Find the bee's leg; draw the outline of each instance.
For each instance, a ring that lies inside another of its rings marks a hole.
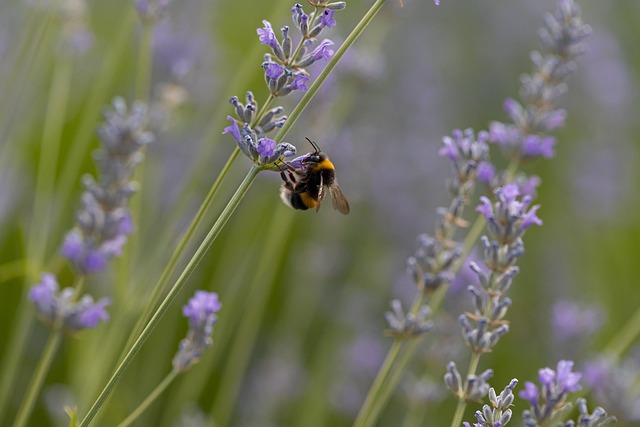
[[[285,188],[290,189],[288,190],[293,190],[296,182],[294,175],[289,171],[287,175],[285,171],[281,171],[280,175],[284,182]]]

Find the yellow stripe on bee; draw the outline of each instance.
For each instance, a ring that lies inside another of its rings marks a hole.
[[[304,193],[300,193],[300,197],[305,206],[309,208],[315,208],[317,205],[317,200],[313,198],[307,193],[306,192]]]
[[[332,162],[327,158],[325,158],[325,159],[318,163],[317,163],[313,169],[314,171],[325,170],[334,170],[335,168]]]

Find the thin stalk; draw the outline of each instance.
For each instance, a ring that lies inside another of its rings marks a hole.
[[[35,371],[24,399],[19,409],[14,423],[14,427],[24,427],[27,423],[41,389],[61,341],[62,336],[61,319],[57,319],[54,323],[48,340]],[[78,295],[84,284],[86,276],[82,275],[76,281],[74,288],[74,297]]]
[[[373,417],[369,416],[374,412],[379,413],[378,407],[381,402],[378,396],[381,392],[384,384],[391,372],[392,368],[404,342],[397,338],[392,344],[380,370],[377,375],[367,395],[354,423],[353,427],[363,427],[370,426],[375,421]]]
[[[287,242],[292,223],[291,216],[278,214],[277,210],[274,210],[268,233],[264,239],[260,258],[256,265],[248,288],[246,292],[249,296],[244,299],[246,307],[250,307],[243,316],[235,332],[236,337],[226,351],[228,355],[228,361],[220,375],[220,383],[219,390],[225,391],[217,396],[211,411],[215,416],[216,424],[222,426],[228,425],[237,403],[243,381],[248,372],[247,367],[251,358],[252,350],[257,344],[257,337],[264,322],[264,317],[269,301],[269,294],[276,282],[275,277],[278,271],[278,264],[273,260],[281,260],[287,248]]]
[[[456,427],[461,425],[467,403],[463,397],[460,397],[457,403],[456,409],[452,418],[451,427]],[[480,358],[480,353],[473,353],[470,360],[466,378],[468,378],[476,373]]]
[[[162,381],[145,399],[128,417],[119,424],[118,423],[118,427],[127,427],[139,417],[156,399],[172,382],[177,376],[179,372],[173,369]]]
[[[142,30],[140,36],[140,43],[138,53],[138,57],[135,92],[135,99],[142,101],[147,102],[150,97],[152,50],[152,39],[154,24],[154,19],[142,19]]]
[[[637,339],[640,334],[640,307],[628,321],[608,343],[603,350],[603,354],[613,357],[615,359],[619,359],[624,353]]]
[[[213,226],[186,266],[181,275],[176,281],[150,320],[138,337],[122,361],[118,366],[82,421],[79,427],[88,427],[121,377],[141,347],[165,313],[174,299],[185,284],[187,280],[204,256],[247,192],[260,170],[255,164],[250,170]]]
[[[23,427],[27,425],[28,420],[41,389],[54,357],[61,341],[62,333],[60,330],[52,331],[46,344],[43,353],[37,366],[35,372],[24,400],[18,412],[14,423],[14,427]]]
[[[161,275],[153,289],[144,312],[139,318],[124,348],[125,349],[129,348],[132,343],[134,338],[138,335],[149,318],[154,307],[156,306],[169,279],[174,272],[179,260],[201,223],[213,200],[232,165],[240,151],[239,147],[236,147],[219,174],[189,226],[181,238],[178,244],[172,253]],[[118,359],[122,359],[123,355]]]

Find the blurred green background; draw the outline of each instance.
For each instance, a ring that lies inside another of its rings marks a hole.
[[[407,305],[415,291],[404,264],[416,247],[416,235],[433,230],[436,207],[449,204],[445,183],[450,171],[447,161],[437,155],[442,137],[455,128],[486,129],[491,120],[504,120],[503,99],[517,96],[519,75],[532,69],[529,51],[542,48],[536,34],[545,13],[555,9],[554,0],[473,2],[445,0],[437,8],[432,2],[405,0],[404,7],[389,0],[286,137],[302,153],[310,150],[303,137],[317,141],[334,162],[342,188],[351,203],[351,215],[344,217],[326,206],[319,212],[292,212],[278,200],[279,175],[263,171],[229,223],[117,387],[98,425],[116,425],[169,373],[173,355],[187,328],[179,309],[197,288],[216,291],[223,302],[212,347],[192,370],[178,378],[135,426],[350,426],[391,341],[382,334],[389,300],[400,297]],[[561,357],[575,360],[578,368],[609,344],[640,306],[640,221],[639,161],[640,2],[589,2],[582,3],[584,20],[594,29],[561,105],[568,110],[567,126],[558,133],[557,158],[528,165],[526,171],[542,177],[538,201],[544,226],[527,232],[520,273],[511,291],[510,331],[480,366],[496,370],[492,385],[501,390],[511,378],[535,381],[539,367],[554,366]],[[113,297],[110,323],[63,341],[29,425],[66,425],[62,405],[76,404],[83,415],[110,375],[130,329],[178,239],[235,146],[229,135],[220,135],[232,110],[227,99],[251,89],[260,103],[267,95],[261,65],[265,51],[255,32],[267,18],[275,29],[291,24],[290,2],[212,1],[173,2],[154,32],[152,89],[156,100],[176,94],[186,99],[166,120],[166,130],[148,150],[139,180],[137,231],[123,257],[106,273],[89,279],[92,295]],[[0,360],[7,360],[21,318],[35,315],[24,296],[45,269],[58,269],[61,284],[71,286],[72,272],[56,255],[65,232],[72,227],[81,192],[81,175],[96,172],[91,153],[100,144],[95,134],[103,108],[116,96],[133,99],[140,28],[130,1],[93,1],[71,22],[93,41],[86,51],[71,58],[71,80],[58,160],[43,157],[42,142],[53,81],[60,66],[60,37],[71,21],[55,18],[55,2],[0,2],[0,19]],[[410,425],[409,412],[427,425],[448,425],[455,402],[441,384],[447,361],[453,359],[462,366],[468,357],[455,318],[471,304],[466,294],[457,292],[437,315],[438,330],[426,338],[413,367],[384,413],[380,426]],[[554,302],[568,299],[603,311],[602,328],[588,336],[562,342],[553,338],[552,315]],[[27,329],[19,370],[0,419],[1,426],[14,416],[49,331],[34,320]],[[249,160],[237,159],[199,235],[203,236],[248,170]],[[369,1],[350,1],[327,36],[339,44],[368,9]],[[43,161],[55,176],[43,197],[51,208],[43,214],[34,208],[37,170]],[[290,113],[299,93],[280,100]],[[514,423],[526,406],[516,398]],[[320,63],[310,69],[313,78],[322,70]],[[470,404],[465,421],[477,408]],[[631,425],[626,414],[614,414]],[[500,152],[491,151],[499,164]]]

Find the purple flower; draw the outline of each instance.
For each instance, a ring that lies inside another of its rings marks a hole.
[[[520,193],[518,186],[515,184],[511,183],[506,185],[502,187],[502,194],[504,198],[504,202],[507,204],[511,204],[515,202],[517,197],[521,194]]]
[[[190,325],[199,325],[208,322],[221,309],[222,305],[220,302],[216,293],[203,291],[197,291],[194,295],[183,308],[183,315],[189,319]]]
[[[231,134],[234,139],[238,142],[242,142],[242,139],[238,125],[236,121],[233,117],[229,116],[227,116],[227,118],[232,124],[224,128],[223,134]]]
[[[574,363],[575,362],[571,361],[562,360],[558,362],[557,369],[557,379],[558,385],[562,387],[562,392],[575,392],[581,389],[580,381],[583,374],[575,372],[577,373],[572,372]]]
[[[523,215],[523,221],[521,225],[521,229],[526,229],[535,224],[540,226],[544,222],[535,214],[540,207],[540,205],[535,205],[528,211]]]
[[[520,391],[519,394],[520,397],[528,401],[532,407],[536,407],[538,405],[539,397],[538,387],[534,383],[527,381],[525,384],[525,389]]]
[[[66,258],[81,272],[85,274],[91,274],[99,272],[105,269],[109,258],[120,253],[120,249],[126,240],[123,235],[119,240],[116,236],[118,247],[110,246],[109,241],[104,242],[106,251],[104,253],[101,248],[94,248],[91,240],[85,239],[81,232],[77,230],[71,230],[66,236],[61,249],[61,254]]]
[[[33,287],[30,291],[28,296],[30,300],[34,302],[39,311],[46,315],[52,315],[55,311],[55,296],[59,289],[58,283],[54,275],[49,273],[43,273],[41,276],[41,282]]]
[[[216,313],[221,309],[221,304],[216,293],[203,291],[197,291],[194,295],[183,308],[183,315],[189,319],[189,329],[186,337],[180,342],[179,349],[173,359],[173,369],[180,372],[184,371],[197,362],[206,348],[212,344],[212,339],[213,327],[217,319]]]
[[[513,121],[517,124],[521,119],[523,115],[523,109],[521,105],[515,100],[507,97],[503,104],[504,109]]]
[[[539,380],[541,384],[550,387],[554,381],[556,377],[556,372],[551,369],[547,367],[546,368],[540,369],[539,372]]]
[[[490,200],[485,196],[481,196],[480,198],[481,204],[476,207],[476,211],[484,215],[485,218],[488,222],[493,216],[493,206]]]
[[[276,142],[274,140],[267,138],[259,138],[257,150],[264,159],[265,158],[271,157],[275,155]]]
[[[60,290],[57,280],[52,274],[44,273],[39,284],[35,285],[29,293],[29,299],[34,302],[41,317],[46,323],[69,332],[75,332],[84,329],[94,328],[101,322],[105,322],[110,318],[105,308],[109,303],[108,299],[104,298],[95,303],[92,297],[88,295],[83,296],[78,302],[73,302],[72,298],[75,292],[69,287]]]
[[[555,154],[554,148],[556,140],[553,136],[527,135],[524,139],[522,146],[522,152],[525,156],[532,157],[537,157],[552,158]]]
[[[110,300],[107,298],[103,298],[97,302],[93,303],[93,298],[89,296],[85,296],[78,305],[78,309],[74,316],[69,318],[69,319],[66,323],[66,329],[73,331],[84,329],[90,329],[96,327],[99,323],[109,321],[109,315],[105,308],[110,304]]]
[[[269,62],[265,67],[265,76],[271,79],[275,79],[279,78],[282,74],[284,70],[284,67],[274,62]]]
[[[293,90],[307,91],[308,89],[306,85],[307,81],[311,78],[303,74],[296,74],[294,80],[289,86],[290,89]]]
[[[334,43],[328,39],[324,39],[318,47],[313,51],[312,56],[312,60],[316,61],[320,59],[328,60],[334,55],[334,50],[330,48]]]
[[[330,28],[336,25],[336,22],[333,17],[334,13],[334,10],[328,9],[324,9],[324,11],[321,20],[321,25]]]
[[[522,137],[520,130],[514,125],[508,125],[501,122],[494,121],[490,123],[489,132],[489,141],[496,143],[503,146],[518,144]]]
[[[495,177],[496,171],[495,167],[492,163],[485,161],[478,163],[477,172],[477,180],[487,185],[491,185],[491,184]]]
[[[256,29],[259,36],[259,41],[263,44],[269,45],[274,50],[279,46],[274,32],[270,24],[267,20],[263,20],[264,27]]]
[[[564,125],[566,120],[566,110],[562,109],[559,109],[548,112],[541,120],[540,125],[547,131],[555,129],[560,127]]]
[[[439,152],[438,152],[440,156],[447,157],[455,164],[459,157],[458,149],[453,139],[447,136],[443,138],[444,146],[440,148]]]

